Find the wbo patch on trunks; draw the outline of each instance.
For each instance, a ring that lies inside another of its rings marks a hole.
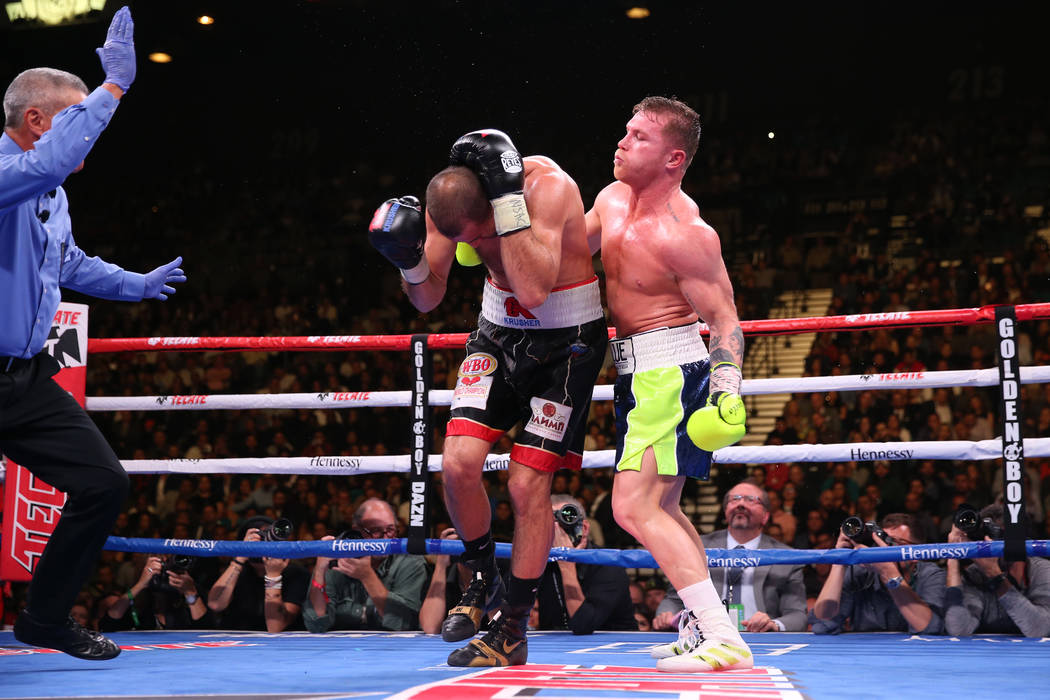
[[[470,407],[481,409],[485,409],[494,379],[491,375],[498,367],[497,359],[486,353],[473,353],[465,358],[459,368],[456,386],[454,390],[451,408]]]
[[[465,358],[461,364],[458,373],[458,377],[479,377],[491,374],[497,369],[498,365],[496,358],[486,353],[472,353]]]
[[[572,412],[571,407],[539,397],[533,397],[530,401],[532,415],[524,430],[544,438],[561,442],[564,438]]]

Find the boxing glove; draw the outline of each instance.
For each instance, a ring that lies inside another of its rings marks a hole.
[[[458,242],[456,250],[456,259],[461,266],[468,267],[478,266],[482,261],[476,250],[470,244],[463,242]]]
[[[477,174],[493,208],[496,232],[500,237],[529,228],[531,223],[523,194],[524,174],[521,156],[508,136],[501,131],[488,129],[469,133],[459,138],[452,147],[449,164],[467,166]]]
[[[369,226],[369,241],[374,248],[400,269],[403,277],[411,284],[419,284],[425,281],[429,275],[430,269],[424,253],[424,245],[426,237],[426,228],[419,200],[412,196],[404,196],[397,199],[388,199],[375,212]]]
[[[703,450],[711,452],[736,443],[743,437],[746,431],[746,410],[741,396],[737,393],[725,392],[717,392],[709,396],[707,405],[692,414],[687,423],[687,433],[692,441]]]

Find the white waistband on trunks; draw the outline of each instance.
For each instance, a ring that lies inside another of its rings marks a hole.
[[[701,361],[708,357],[708,350],[699,332],[699,323],[694,323],[689,325],[670,328],[664,327],[640,333],[620,339],[614,337],[609,346],[618,374],[628,374],[661,368],[675,367],[688,363]]]
[[[504,327],[519,328],[554,329],[576,326],[602,319],[604,315],[600,300],[600,291],[597,276],[590,280],[570,286],[554,288],[541,306],[531,309],[524,308],[514,296],[512,291],[497,286],[486,278],[482,304],[482,316],[491,323]]]

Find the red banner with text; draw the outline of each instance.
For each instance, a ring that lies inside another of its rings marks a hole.
[[[57,523],[65,500],[65,494],[53,488],[13,462],[7,460],[3,494],[3,515],[2,548],[0,552],[0,581],[29,581],[36,563]],[[56,382],[70,393],[82,406],[85,401],[86,367],[88,331],[88,306],[62,302],[55,317],[44,350],[56,358],[62,368],[54,378]]]

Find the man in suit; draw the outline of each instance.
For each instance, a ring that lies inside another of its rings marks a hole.
[[[806,600],[802,565],[770,565],[742,569],[710,568],[712,585],[728,602],[743,604],[742,626],[747,632],[786,631],[805,631],[807,623]],[[765,491],[749,482],[741,482],[728,491],[723,500],[723,510],[729,527],[702,536],[704,548],[789,549],[791,548],[762,533],[764,527],[770,516],[768,496]],[[653,622],[653,630],[674,630],[674,621],[684,606],[673,588],[669,588]]]

